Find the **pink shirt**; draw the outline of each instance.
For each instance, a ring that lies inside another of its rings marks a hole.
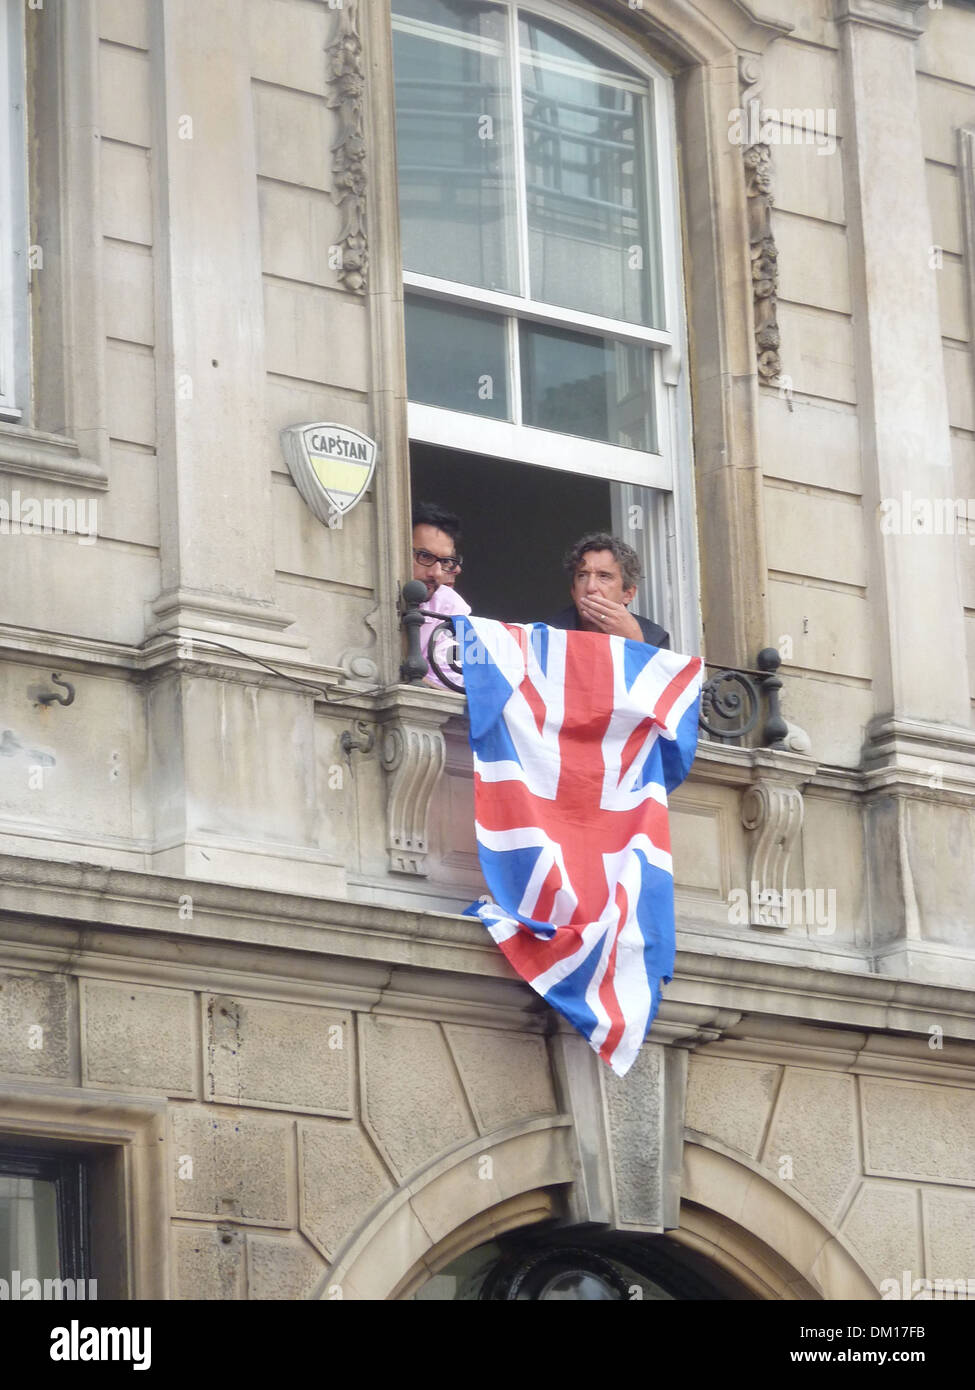
[[[455,614],[470,615],[471,608],[450,585],[440,585],[422,606],[426,611],[446,617]],[[449,669],[448,662],[454,646],[448,632],[443,632],[437,639],[434,652],[438,665],[455,684],[463,685],[463,676]],[[441,617],[425,619],[420,631],[421,650],[427,660],[430,638]],[[423,679],[435,687],[447,688],[431,669]]]

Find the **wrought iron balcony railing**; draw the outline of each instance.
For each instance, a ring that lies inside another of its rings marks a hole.
[[[704,664],[711,674],[703,685],[699,725],[703,736],[711,742],[741,745],[758,727],[764,711],[760,735],[761,746],[772,747],[782,743],[790,731],[780,709],[781,678],[778,673],[782,660],[776,648],[765,648],[757,655],[757,669],[727,668],[711,663]],[[464,694],[463,684],[452,678],[461,676],[461,666],[454,655],[443,668],[437,657],[438,641],[444,635],[456,637],[452,619],[423,609],[422,605],[427,596],[426,586],[420,581],[412,580],[403,586],[404,609],[402,623],[407,635],[407,655],[401,667],[402,678],[408,683],[420,682],[430,670],[446,688]],[[427,658],[423,655],[420,634],[423,624],[429,617],[439,620],[430,637]]]

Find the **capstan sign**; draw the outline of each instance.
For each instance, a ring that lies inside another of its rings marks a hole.
[[[291,474],[301,495],[319,520],[332,529],[340,527],[344,516],[359,502],[371,483],[376,464],[377,448],[375,441],[356,430],[332,422],[321,422],[307,425],[297,425],[284,429],[281,434],[283,452]]]

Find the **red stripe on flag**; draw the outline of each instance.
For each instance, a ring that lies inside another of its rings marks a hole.
[[[667,686],[658,700],[654,710],[653,717],[662,727],[666,726],[667,718],[674,704],[679,696],[696,677],[701,668],[701,658],[693,658],[673,680]]]
[[[520,691],[524,697],[532,713],[537,730],[540,735],[543,731],[546,713],[546,707],[544,701],[529,677],[526,676],[520,687]]]
[[[618,785],[622,785],[623,780],[640,750],[652,726],[652,722],[649,718],[642,721],[634,728],[622,750],[620,762],[620,775]]]
[[[499,944],[501,949],[517,972],[529,983],[574,953],[580,946],[582,935],[581,926],[558,928],[554,937],[548,939],[537,937],[526,927]]]
[[[535,906],[531,914],[532,918],[537,921],[548,922],[552,920],[556,895],[562,886],[562,877],[560,869],[557,863],[553,862],[540,889]]]
[[[606,971],[598,992],[598,997],[610,1020],[610,1027],[605,1040],[599,1051],[600,1055],[608,1064],[624,1032],[625,1022],[615,989],[615,974],[619,936],[627,919],[628,911],[628,898],[624,886],[620,883],[616,887],[615,902],[619,916],[609,960]]]

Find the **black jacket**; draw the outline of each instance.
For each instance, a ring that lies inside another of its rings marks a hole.
[[[670,643],[669,634],[661,627],[650,620],[634,614],[643,634],[644,640],[649,644],[659,648],[669,649]],[[574,603],[546,621],[546,625],[563,630],[582,630],[577,609]]]

